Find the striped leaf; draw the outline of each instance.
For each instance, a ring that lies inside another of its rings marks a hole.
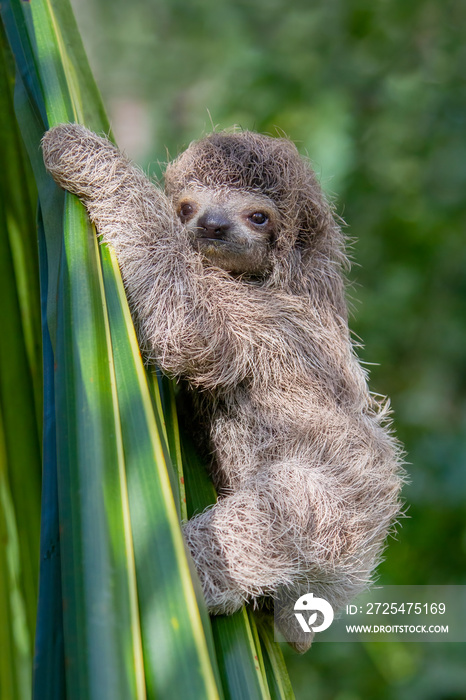
[[[194,567],[184,547],[179,521],[215,502],[214,489],[187,438],[179,434],[173,385],[164,377],[148,376],[143,366],[115,257],[109,248],[97,245],[95,234],[78,199],[57,189],[43,168],[38,141],[49,126],[66,121],[78,121],[97,131],[108,131],[108,125],[67,0],[7,0],[1,4],[2,18],[16,64],[15,104],[17,117],[33,169],[40,205],[38,222],[44,376],[42,521],[41,526],[41,563],[34,688],[36,698],[203,698],[290,698],[283,664],[253,614],[243,610],[235,615],[209,620]],[[37,298],[32,294],[34,271],[27,268],[23,248],[10,249],[5,285],[20,291],[11,313],[12,330],[20,319],[18,366],[29,370],[23,377],[22,400],[33,408],[41,389],[34,375],[34,341],[38,336]],[[24,517],[0,520],[0,530],[11,532],[12,541],[27,542],[20,531]],[[18,588],[18,567],[0,569],[0,592]],[[26,697],[21,672],[8,673],[9,698]],[[0,495],[7,502],[15,502],[7,470],[1,470]],[[8,624],[3,636],[16,662],[23,659],[15,651],[12,625]],[[31,190],[16,207],[17,212],[31,211]],[[37,535],[37,518],[27,525]],[[2,411],[3,423],[15,420]],[[34,591],[21,597],[34,602]],[[33,619],[24,628],[32,632]]]

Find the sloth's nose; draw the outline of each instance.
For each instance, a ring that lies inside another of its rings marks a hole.
[[[221,212],[215,211],[207,211],[197,220],[197,229],[199,237],[208,238],[213,238],[220,239],[224,238],[231,226],[231,220]]]

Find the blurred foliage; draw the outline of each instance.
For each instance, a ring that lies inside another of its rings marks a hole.
[[[132,0],[73,0],[78,22],[119,142],[145,167],[159,175],[159,163],[208,130],[235,125],[270,133],[285,132],[311,160],[346,223],[356,264],[352,273],[353,329],[364,341],[361,357],[370,364],[372,390],[391,396],[397,433],[407,448],[411,483],[404,491],[410,510],[396,541],[391,541],[381,572],[381,582],[401,584],[466,584],[466,533],[465,510],[466,476],[466,262],[464,194],[466,190],[466,41],[466,5],[452,0],[378,0],[330,0],[310,3],[306,0],[192,0]],[[452,644],[396,645],[316,645],[306,657],[287,656],[298,698],[353,700],[364,698],[435,700],[466,697],[465,646]]]

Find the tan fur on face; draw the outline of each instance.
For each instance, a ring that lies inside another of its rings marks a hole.
[[[245,602],[257,602],[265,596],[288,598],[291,606],[304,585],[337,608],[366,586],[380,557],[384,541],[400,510],[399,495],[402,479],[400,448],[387,427],[387,406],[369,394],[365,375],[356,358],[349,335],[342,271],[347,265],[341,233],[311,169],[289,141],[246,132],[213,134],[193,144],[166,169],[166,194],[149,182],[113,145],[78,125],[61,125],[48,132],[43,139],[44,161],[57,183],[81,197],[101,236],[115,247],[140,340],[148,362],[157,362],[169,375],[185,379],[193,390],[199,419],[213,455],[212,474],[220,495],[217,504],[185,523],[184,533],[199,572],[209,610],[216,613],[232,613]],[[221,259],[216,248],[197,246],[195,230],[178,218],[179,206],[187,197],[195,200],[200,210],[219,208],[234,221],[235,236],[242,239],[241,254],[231,250]],[[267,237],[247,227],[242,216],[252,201],[263,202],[273,213],[273,225]],[[295,644],[303,651],[311,642],[305,637]],[[286,633],[291,612],[279,622]]]
[[[277,208],[269,198],[262,195],[227,189],[211,188],[194,184],[182,192],[173,202],[175,210],[190,232],[193,245],[207,261],[231,273],[258,276],[270,271],[272,260],[271,251],[279,219]],[[218,234],[218,239],[207,238],[211,234],[203,228],[201,223],[210,221],[224,222],[226,230]],[[254,224],[251,217],[259,213],[265,214],[266,222],[260,225]],[[192,211],[183,217],[183,211],[187,206]]]

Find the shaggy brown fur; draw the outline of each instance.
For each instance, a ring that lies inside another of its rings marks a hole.
[[[173,377],[185,378],[194,389],[213,456],[212,474],[219,493],[218,503],[185,524],[184,534],[195,561],[211,613],[231,613],[248,601],[281,596],[292,602],[304,591],[311,590],[339,608],[366,585],[379,559],[385,537],[399,512],[399,493],[402,480],[399,447],[386,427],[387,410],[368,391],[365,374],[355,357],[348,329],[342,270],[346,265],[342,235],[312,171],[291,142],[247,132],[215,133],[195,143],[167,168],[165,195],[107,140],[77,125],[61,125],[46,133],[43,142],[44,162],[56,181],[82,199],[101,236],[115,247],[144,355]],[[177,218],[176,207],[185,193],[207,189],[224,195],[244,193],[270,201],[276,218],[273,234],[267,244],[267,262],[259,274],[233,274],[212,262],[193,245],[192,232]],[[296,628],[288,632],[301,650],[309,646],[309,639],[295,639]],[[287,632],[288,622],[284,614],[281,627]]]

